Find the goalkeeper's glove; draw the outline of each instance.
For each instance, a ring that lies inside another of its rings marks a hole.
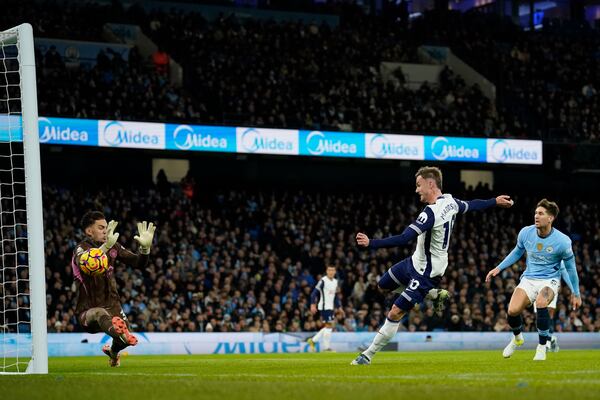
[[[119,233],[114,232],[118,224],[119,223],[113,220],[112,220],[108,223],[107,232],[107,237],[106,241],[102,246],[101,244],[100,248],[105,254],[114,246],[118,239],[119,235]]]
[[[138,235],[134,236],[134,239],[139,243],[140,249],[140,254],[149,254],[154,234],[156,227],[152,222],[148,224],[146,221],[137,224],[138,230]]]

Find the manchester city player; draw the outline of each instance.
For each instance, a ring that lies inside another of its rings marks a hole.
[[[442,194],[442,172],[437,167],[421,167],[416,174],[416,192],[427,205],[414,222],[399,235],[379,240],[370,239],[363,233],[358,233],[356,239],[359,246],[375,249],[399,246],[407,244],[416,238],[418,243],[412,256],[392,266],[383,276],[378,283],[380,289],[395,290],[403,284],[407,287],[396,300],[388,314],[385,322],[376,335],[371,345],[353,361],[351,365],[369,365],[374,355],[384,347],[396,334],[401,320],[415,305],[421,303],[430,290],[437,287],[448,265],[448,249],[452,230],[457,214],[498,206],[507,208],[513,206],[513,201],[505,195],[487,200],[462,201],[454,198],[449,194]]]
[[[535,224],[523,228],[519,233],[516,246],[508,256],[495,268],[486,275],[486,282],[517,262],[525,252],[527,253],[526,268],[518,285],[512,295],[508,309],[508,322],[514,335],[510,342],[503,351],[503,356],[508,359],[523,342],[521,312],[533,303],[537,311],[537,327],[539,335],[539,343],[533,360],[541,361],[546,359],[546,344],[550,339],[550,315],[547,307],[555,308],[561,277],[561,261],[563,261],[569,278],[567,282],[572,289],[571,302],[572,309],[576,309],[582,304],[579,289],[579,283],[571,241],[567,236],[551,226],[559,212],[558,204],[543,198],[537,205],[535,212]]]

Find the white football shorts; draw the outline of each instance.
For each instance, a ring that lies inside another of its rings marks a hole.
[[[554,293],[554,297],[548,306],[550,308],[554,308],[555,310],[557,304],[558,294],[560,287],[560,278],[548,279],[535,279],[523,277],[517,287],[525,291],[529,299],[535,308],[535,301],[540,291],[545,287],[551,288]]]

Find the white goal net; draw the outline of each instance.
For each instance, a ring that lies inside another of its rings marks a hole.
[[[12,29],[0,32],[0,374],[15,373],[47,373],[47,359],[45,279],[40,168],[38,134],[35,65],[31,25],[25,24]]]

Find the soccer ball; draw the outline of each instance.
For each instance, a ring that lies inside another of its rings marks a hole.
[[[108,258],[102,250],[98,248],[92,248],[82,254],[79,261],[79,266],[82,272],[88,275],[100,275],[106,272],[108,268]]]

